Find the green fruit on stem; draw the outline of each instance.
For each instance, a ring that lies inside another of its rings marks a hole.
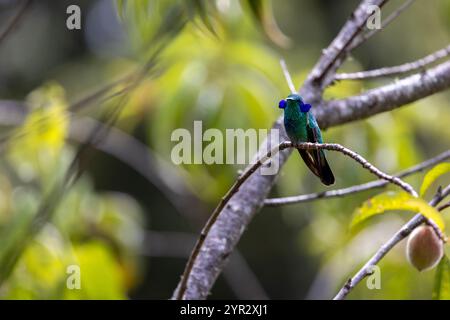
[[[443,242],[437,235],[433,228],[427,225],[422,225],[413,230],[408,239],[406,249],[407,257],[409,261],[414,267],[420,271],[424,271],[435,267],[439,262],[443,255]]]

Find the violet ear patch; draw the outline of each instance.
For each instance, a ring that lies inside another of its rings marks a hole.
[[[300,107],[301,112],[305,112],[305,113],[309,111],[311,109],[311,105],[309,104],[301,104]]]

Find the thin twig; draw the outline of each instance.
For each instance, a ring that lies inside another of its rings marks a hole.
[[[236,181],[219,203],[213,212],[202,230],[189,258],[184,271],[177,291],[175,296],[177,300],[182,300],[187,287],[189,277],[195,262],[201,250],[203,244],[211,228],[216,221],[220,213],[234,194],[238,191],[241,185],[260,167],[271,157],[280,151],[289,148],[294,148],[307,150],[318,149],[322,149],[339,152],[351,158],[362,165],[367,170],[380,178],[397,185],[404,190],[414,196],[418,196],[416,192],[410,185],[399,178],[388,175],[377,168],[360,155],[353,151],[338,144],[334,144],[328,143],[324,144],[312,143],[301,143],[296,145],[291,142],[283,142],[271,150],[264,156],[248,168]]]
[[[433,53],[425,57],[418,60],[396,66],[391,67],[387,67],[371,70],[352,73],[340,73],[335,75],[335,80],[358,80],[390,76],[408,73],[420,69],[422,69],[429,65],[450,55],[450,45]]]
[[[13,17],[8,23],[6,27],[0,34],[0,43],[6,39],[7,37],[18,24],[24,15],[31,4],[33,0],[24,0],[21,6]]]
[[[106,84],[92,92],[83,97],[79,100],[73,103],[69,106],[69,110],[75,112],[79,112],[85,107],[95,102],[102,102],[108,100],[128,91],[129,87],[126,85],[122,88],[106,96],[107,93],[111,91],[115,87],[124,84],[131,81],[136,75],[136,71],[132,73]]]
[[[447,202],[447,203],[438,207],[438,210],[441,211],[442,211],[450,207],[450,202]]]
[[[204,241],[214,223],[222,210],[230,199],[239,189],[239,188],[263,163],[260,159],[247,169],[236,181],[226,194],[220,201],[218,205],[214,210],[200,234],[199,238],[196,243],[189,258],[182,276],[176,297],[177,301],[182,299],[187,286],[188,280],[195,261],[200,251]],[[279,151],[285,149],[292,144],[284,142],[267,153],[265,158],[268,158],[275,154]]]
[[[368,32],[363,34],[355,39],[349,48],[350,52],[356,48],[373,36],[379,31],[384,29],[400,15],[400,14],[411,6],[415,0],[407,0],[399,7],[393,12],[385,19],[383,21],[381,25],[381,28],[377,28],[373,29]]]
[[[370,182],[339,189],[321,192],[306,194],[296,196],[275,198],[269,198],[264,201],[264,205],[267,206],[273,207],[306,202],[327,198],[340,197],[369,190],[377,188],[383,188],[390,183],[384,180],[375,180]],[[403,178],[405,177],[421,171],[434,165],[450,158],[450,149],[440,154],[421,163],[411,167],[394,175],[399,178]]]
[[[281,59],[280,62],[281,67],[285,78],[291,93],[295,93],[296,91],[295,86],[293,82],[290,74],[285,61],[283,60],[285,59]]]
[[[357,284],[363,280],[366,276],[370,275],[370,272],[375,265],[395,246],[412,232],[418,226],[426,221],[425,217],[419,213],[417,214],[399,230],[394,235],[394,236],[385,243],[380,248],[364,266],[355,274],[353,278],[349,279],[334,298],[334,300],[343,300]],[[443,190],[438,192],[433,199],[428,203],[432,206],[435,206],[450,193],[450,185]]]

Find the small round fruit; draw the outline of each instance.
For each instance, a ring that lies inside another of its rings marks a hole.
[[[433,228],[427,225],[422,225],[413,230],[408,239],[406,249],[407,257],[409,261],[414,267],[420,271],[424,271],[435,267],[439,262],[443,255],[443,243],[436,233]]]

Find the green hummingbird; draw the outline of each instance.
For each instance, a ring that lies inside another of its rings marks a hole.
[[[279,108],[284,109],[284,124],[285,130],[291,142],[296,143],[306,142],[317,143],[323,143],[320,129],[315,118],[310,110],[312,105],[304,103],[300,95],[294,93],[279,102]],[[326,185],[332,185],[335,181],[334,176],[327,162],[324,150],[320,149],[314,150],[304,150],[298,149],[299,152],[302,158],[310,170]]]

